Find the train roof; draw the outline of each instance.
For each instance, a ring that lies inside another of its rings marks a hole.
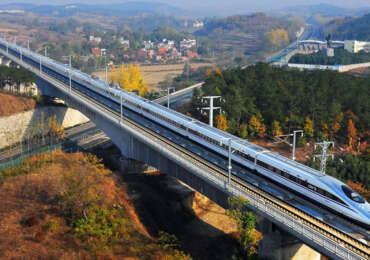
[[[119,93],[123,93],[131,95],[131,97],[151,105],[161,112],[163,114],[171,117],[180,118],[186,122],[198,128],[198,131],[205,132],[215,138],[219,141],[227,144],[226,140],[231,139],[236,143],[238,147],[242,148],[244,152],[254,153],[254,155],[267,151],[259,158],[261,159],[265,158],[273,161],[282,162],[291,167],[295,167],[304,172],[320,177],[326,175],[309,167],[273,152],[247,141],[208,125],[177,112],[166,108],[160,105],[124,90],[118,90]],[[108,86],[104,81],[94,79],[89,75],[77,70],[65,66],[65,65],[24,48],[11,43],[7,43],[14,48],[19,49],[23,52],[41,59],[46,63],[56,67],[61,70],[65,71],[69,69],[73,75],[82,79],[93,85],[95,84],[105,88]]]

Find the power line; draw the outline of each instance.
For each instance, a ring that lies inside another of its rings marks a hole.
[[[274,143],[285,143],[292,147],[292,160],[294,160],[296,159],[295,155],[296,147],[296,137],[297,133],[300,133],[302,138],[303,136],[303,130],[297,130],[293,131],[293,134],[282,135],[278,135],[274,137],[279,141]],[[287,139],[290,137],[292,137],[293,135],[293,144],[290,144],[289,140]]]
[[[314,149],[316,149],[317,146],[321,147],[322,151],[322,154],[320,154],[314,155],[313,159],[319,158],[320,160],[320,171],[324,174],[325,174],[327,158],[330,157],[333,159],[334,159],[334,155],[329,153],[328,154],[328,149],[330,146],[334,147],[334,142],[330,141],[324,141],[320,143],[315,143]]]
[[[219,109],[221,112],[221,107],[214,107],[214,100],[217,99],[221,99],[221,96],[204,96],[206,97],[202,97],[202,101],[204,101],[204,99],[208,99],[209,101],[209,107],[207,107],[201,108],[201,111],[205,110],[209,110],[209,124],[212,128],[213,126],[213,111]]]

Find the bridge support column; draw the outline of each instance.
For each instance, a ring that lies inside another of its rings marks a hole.
[[[321,254],[304,244],[300,240],[281,229],[273,223],[268,220],[264,218],[260,217],[257,227],[259,231],[263,233],[263,239],[259,245],[259,257],[268,259],[281,260],[291,260],[289,259],[298,260],[302,259],[317,260],[321,260]]]

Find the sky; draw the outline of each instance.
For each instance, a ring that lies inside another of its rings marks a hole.
[[[362,7],[370,7],[370,0],[257,0],[202,0],[0,0],[0,3],[23,3],[46,4],[69,4],[74,3],[97,4],[121,3],[126,2],[161,2],[185,9],[196,10],[202,9],[203,10],[239,13],[245,12],[266,11],[277,10],[289,6],[306,5],[310,5],[322,3],[330,4],[341,7],[353,8]]]

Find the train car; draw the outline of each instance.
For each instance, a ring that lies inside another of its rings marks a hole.
[[[227,158],[229,145],[231,139],[231,147],[233,151],[232,160],[284,187],[291,190],[319,204],[370,228],[370,205],[358,194],[342,182],[330,176],[321,173],[311,168],[274,153],[268,150],[224,132],[172,110],[171,110],[123,90],[119,90],[111,87],[101,80],[96,80],[81,72],[68,68],[63,65],[42,56],[16,46],[9,43],[9,52],[18,58],[22,55],[26,62],[35,67],[39,67],[42,60],[42,70],[66,84],[69,77],[73,77],[73,87],[86,92],[84,89],[88,89],[94,92],[94,98],[104,97],[104,103],[108,104],[108,99],[119,105],[122,101],[124,107],[139,114],[153,122],[184,136],[197,143]],[[6,49],[4,41],[0,41],[0,48]]]

